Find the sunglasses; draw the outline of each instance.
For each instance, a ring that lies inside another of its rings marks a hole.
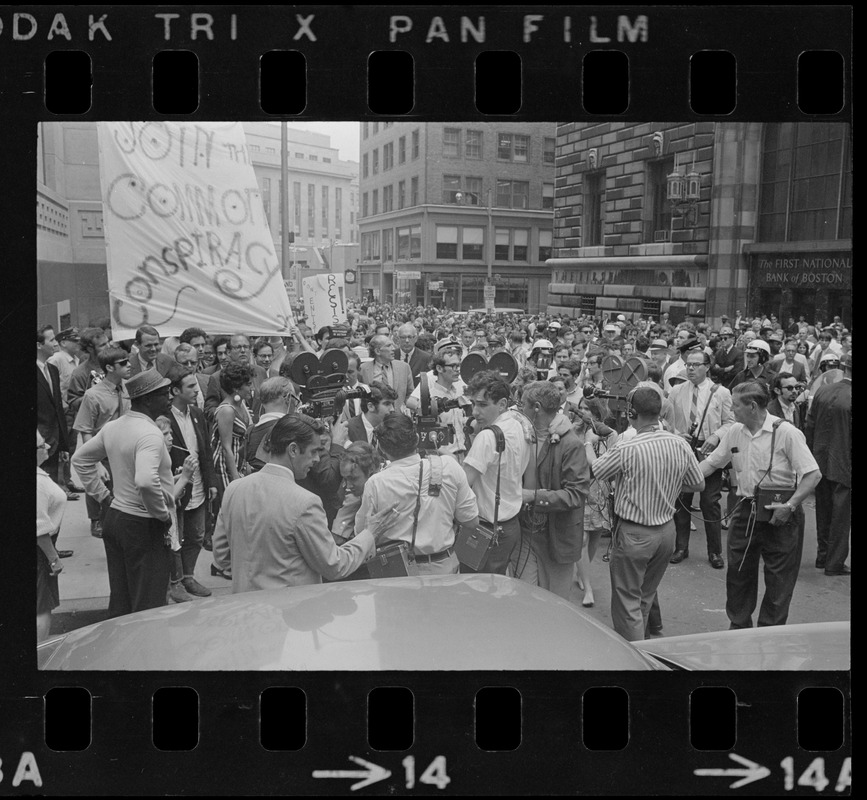
[[[127,357],[126,359],[119,360],[114,362],[113,366],[124,366],[129,365],[130,361]]]

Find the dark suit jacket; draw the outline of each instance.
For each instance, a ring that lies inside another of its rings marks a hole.
[[[158,353],[154,362],[154,366],[161,375],[165,376],[172,366],[177,366],[177,362],[170,356],[164,353]],[[143,365],[138,353],[133,353],[130,355],[131,377],[143,371]]]
[[[852,384],[850,380],[820,386],[814,395],[806,423],[806,438],[824,478],[851,488],[852,483],[851,478],[852,445],[851,440],[852,416]]]
[[[206,498],[210,488],[220,488],[214,467],[212,450],[209,439],[209,426],[203,412],[195,406],[189,408],[196,434],[198,457]],[[182,466],[189,453],[178,449],[187,447],[174,413],[169,412],[168,416],[170,421],[173,443],[176,447],[170,449],[171,462],[173,474],[177,468]],[[190,499],[192,492],[192,485],[188,484],[179,502],[180,508],[185,508]]]
[[[432,358],[432,354],[415,347],[408,362],[415,386],[418,386],[420,373],[429,370]],[[400,360],[403,360],[403,354],[401,350],[400,356]]]
[[[48,456],[52,456],[59,450],[69,452],[69,439],[66,418],[62,403],[59,373],[55,365],[47,364],[48,370],[51,377],[51,389],[41,370],[37,366],[37,428],[50,447]]]
[[[785,416],[782,410],[780,401],[778,397],[774,397],[768,404],[767,409],[768,413],[785,420]],[[795,426],[802,431],[804,430],[804,421],[801,409],[798,404],[795,404],[793,417]]]
[[[349,440],[353,442],[360,441],[370,443],[368,439],[366,430],[363,423],[361,414],[350,419],[347,428]]]
[[[798,382],[806,381],[806,370],[803,364],[796,360],[793,365],[791,374]],[[773,373],[772,377],[779,373],[779,371],[784,362],[782,361],[777,361],[775,362],[770,362],[770,369]]]
[[[727,354],[721,348],[714,352],[714,365],[711,370],[711,378],[719,382],[726,386],[735,375],[744,368],[744,351],[735,345]],[[730,366],[734,367],[732,369],[725,371]]]
[[[209,420],[213,421],[215,411],[222,401],[222,392],[220,384],[221,369],[210,375],[204,401],[206,414]],[[258,418],[261,405],[258,395],[261,384],[267,378],[267,374],[263,368],[252,364],[254,395],[250,409],[253,415],[254,421]]]
[[[411,394],[414,388],[411,371],[408,364],[394,359],[391,363],[393,372],[394,388],[398,396],[395,402],[395,410],[400,411],[404,408],[407,399]],[[362,364],[359,371],[361,381],[369,386],[373,382],[374,362],[370,361]]]

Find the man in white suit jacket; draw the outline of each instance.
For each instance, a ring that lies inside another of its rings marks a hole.
[[[708,377],[712,358],[700,348],[685,352],[686,381],[673,387],[669,395],[674,410],[675,432],[687,439],[699,453],[707,454],[715,449],[734,422],[731,393],[723,386],[712,382]],[[705,488],[700,495],[700,508],[706,534],[708,559],[712,567],[719,569],[724,567],[721,539],[721,514],[720,501],[722,482],[722,470],[718,469],[706,477]],[[675,514],[676,548],[670,563],[680,563],[689,553],[691,493],[684,493],[678,502]]]
[[[411,370],[409,364],[394,359],[395,345],[389,336],[377,335],[370,341],[370,350],[373,360],[369,362],[362,364],[359,371],[361,382],[369,385],[375,382],[382,382],[392,387],[398,396],[395,402],[395,410],[404,412],[407,397],[412,394],[414,383]]]

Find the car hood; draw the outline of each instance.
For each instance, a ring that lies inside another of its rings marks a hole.
[[[632,643],[641,651],[660,658],[670,665],[688,670],[818,670],[838,671],[850,669],[850,622],[811,623],[714,632],[645,640]]]
[[[637,670],[666,669],[574,605],[545,590],[500,575],[476,574],[393,578],[312,585],[223,596],[144,611],[99,623],[43,643],[38,650],[41,669],[98,670]]]

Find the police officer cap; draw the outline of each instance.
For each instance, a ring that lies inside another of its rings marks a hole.
[[[447,350],[454,349],[461,351],[462,347],[461,343],[453,336],[449,336],[436,342],[434,349],[435,354],[439,354]]]
[[[841,360],[840,355],[832,352],[827,352],[821,356],[820,363],[829,362],[840,362]]]
[[[668,349],[669,345],[665,339],[654,339],[650,345],[650,349]]]
[[[734,332],[732,328],[728,326],[724,326],[720,329],[719,334],[721,336],[726,335],[733,336]]]
[[[682,344],[678,348],[680,353],[684,354],[696,349],[701,349],[702,347],[701,343],[696,338],[692,338],[687,340]]]
[[[57,333],[56,338],[57,342],[69,341],[73,341],[77,342],[80,341],[80,333],[79,329],[75,327],[64,329]]]
[[[545,339],[540,339],[535,342],[532,347],[532,351],[539,350],[544,350],[546,349],[553,350],[553,344],[549,340]]]
[[[746,347],[746,352],[761,350],[765,352],[770,355],[770,348],[767,342],[763,340],[759,339],[754,339],[749,342]]]

